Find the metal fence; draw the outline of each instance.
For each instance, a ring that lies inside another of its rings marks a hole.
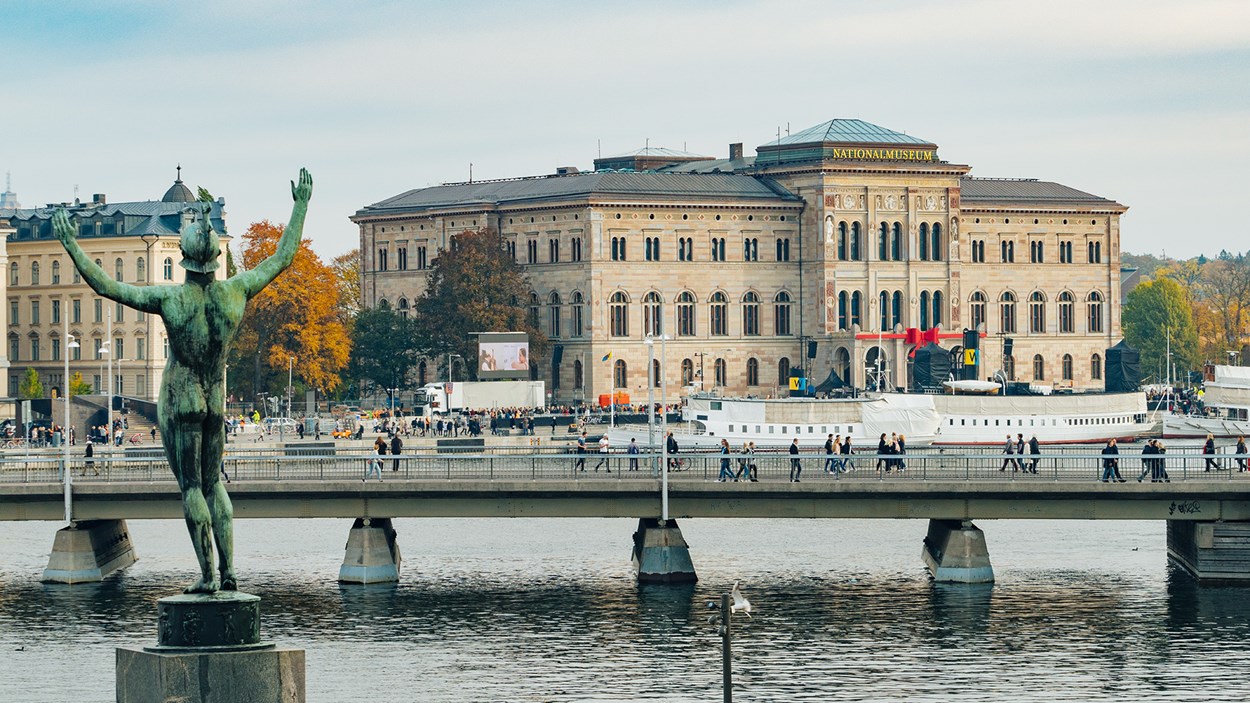
[[[576,454],[563,447],[499,447],[415,452],[397,455],[377,455],[365,448],[308,447],[279,453],[271,449],[231,448],[223,463],[222,476],[233,482],[244,481],[543,480],[654,480],[659,474],[662,455],[647,451],[633,456],[622,452]],[[901,455],[855,454],[851,456],[806,452],[796,455],[766,450],[751,455],[685,451],[669,458],[670,480],[805,481],[1099,481],[1105,472],[1099,448],[1065,448],[1060,451],[1008,456],[990,448],[949,449],[926,447]],[[1122,480],[1227,481],[1250,477],[1244,470],[1248,455],[1219,454],[1211,458],[1215,466],[1210,468],[1199,447],[1180,447],[1161,456],[1127,452],[1117,455]],[[74,482],[174,482],[174,477],[165,458],[154,450],[139,455],[116,453],[100,454],[90,459],[75,454],[69,462]],[[0,457],[0,483],[61,483],[65,458],[59,454]],[[1163,473],[1153,473],[1143,460],[1162,460]]]

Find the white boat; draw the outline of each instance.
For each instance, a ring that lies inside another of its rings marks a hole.
[[[1167,412],[1163,416],[1163,434],[1165,438],[1205,438],[1208,433],[1218,438],[1233,438],[1250,434],[1250,367],[1218,365],[1213,367],[1213,377],[1204,383],[1203,403],[1206,415],[1185,415]]]
[[[828,434],[851,436],[856,447],[875,448],[880,434],[900,433],[906,436],[910,446],[939,445],[999,445],[1010,435],[1036,436],[1042,444],[1101,443],[1111,438],[1131,440],[1150,433],[1152,424],[1147,415],[1145,395],[1139,392],[1050,395],[920,394],[889,393],[850,399],[820,399],[798,398],[773,399],[690,397],[683,412],[685,424],[669,428],[682,449],[714,449],[725,438],[734,449],[751,440],[761,449],[784,449],[797,437],[804,448],[822,445]],[[632,437],[645,442],[646,428],[615,428],[607,432],[611,446],[626,446]]]

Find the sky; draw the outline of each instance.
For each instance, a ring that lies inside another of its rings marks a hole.
[[[237,238],[251,222],[290,217],[289,181],[306,165],[316,184],[304,234],[323,257],[337,255],[358,246],[358,230],[348,219],[357,209],[408,190],[456,180],[483,179],[549,174],[558,166],[592,167],[593,158],[637,149],[648,143],[722,158],[733,141],[752,147],[833,118],[856,118],[935,142],[943,160],[971,165],[973,176],[1051,179],[1123,203],[1122,250],[1182,257],[1250,249],[1243,217],[1229,225],[1225,208],[1245,201],[1242,166],[1250,162],[1250,5],[1243,0],[1113,0],[777,1],[461,2],[286,0],[0,1],[0,79],[5,89],[0,115],[0,164],[25,208],[105,192],[111,202],[160,199],[181,163],[184,181],[226,198],[229,229]]]

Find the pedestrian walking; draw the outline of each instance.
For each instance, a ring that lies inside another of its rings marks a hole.
[[[598,445],[598,450],[601,458],[593,469],[597,472],[601,466],[605,466],[606,473],[611,473],[609,459],[610,443],[606,433],[599,438]]]
[[[630,443],[627,449],[627,453],[630,457],[629,462],[629,471],[637,471],[639,464],[638,456],[640,451],[635,438],[631,438]]]
[[[894,450],[897,456],[902,457],[906,455],[906,442],[905,435],[899,433],[894,446]],[[906,468],[905,459],[900,458],[896,460],[896,469],[901,473]]]
[[[1101,452],[1102,455],[1103,471],[1100,481],[1105,482],[1117,481],[1122,482],[1125,480],[1120,477],[1118,467],[1118,455],[1119,453],[1116,438],[1111,438]]]
[[[1040,460],[1040,444],[1034,432],[1029,439],[1028,445],[1030,457],[1029,472],[1033,474],[1037,474],[1037,467]]]
[[[400,459],[398,458],[401,453],[402,447],[403,445],[398,433],[392,437],[390,445],[391,454],[396,457],[393,462],[393,472],[398,472],[400,467]]]
[[[1146,476],[1155,472],[1154,459],[1156,452],[1154,440],[1148,440],[1141,450],[1141,457],[1142,469],[1137,479],[1141,483]],[[1154,479],[1152,475],[1152,483]]]
[[[1239,472],[1243,472],[1248,470],[1247,465],[1247,449],[1244,436],[1239,436],[1237,442],[1235,452],[1237,456],[1236,461]]]
[[[800,477],[802,468],[802,464],[799,458],[799,441],[796,437],[790,446],[788,451],[790,455],[790,482],[800,482]]]
[[[880,472],[883,468],[888,472],[889,467],[888,464],[889,446],[886,433],[880,435],[877,453],[877,460],[876,469]]]
[[[1155,439],[1154,442],[1156,449],[1156,455],[1154,460],[1156,463],[1155,472],[1152,476],[1152,482],[1170,482],[1170,478],[1166,470],[1165,460],[1166,448],[1164,444],[1161,440]]]
[[[99,470],[95,467],[94,456],[94,449],[92,441],[88,438],[85,449],[85,466],[83,472],[84,477],[88,469],[92,470],[94,475],[99,475]]]
[[[680,461],[677,456],[679,448],[678,444],[674,436],[673,432],[669,431],[666,440],[666,448],[668,456],[668,468],[676,470],[680,468]]]
[[[1014,442],[1010,434],[1008,434],[1003,449],[1003,453],[1005,457],[1002,467],[1000,468],[1000,472],[1005,471],[1008,466],[1012,466],[1014,472],[1018,470],[1019,466],[1014,457]]]
[[[841,453],[843,457],[841,465],[842,471],[845,472],[853,469],[853,464],[852,437],[848,434],[841,446]]]
[[[747,465],[747,475],[750,482],[758,482],[758,466],[755,461],[756,447],[754,442],[750,442],[746,445]]]
[[[1216,450],[1213,434],[1208,434],[1202,452],[1205,458],[1204,471],[1209,472],[1212,468],[1219,470],[1220,466],[1214,458]]]
[[[586,433],[583,432],[578,436],[575,450],[577,455],[573,467],[575,471],[585,471],[585,455],[587,451],[586,443],[587,439]]]
[[[826,458],[824,466],[824,473],[831,474],[836,472],[834,454],[835,456],[834,438],[834,434],[828,434],[824,447]]]
[[[736,478],[731,468],[730,449],[727,439],[722,438],[720,442],[720,447],[719,451],[721,455],[719,472],[717,482],[736,481]]]

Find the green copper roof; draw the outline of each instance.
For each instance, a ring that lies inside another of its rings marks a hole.
[[[901,144],[935,146],[930,142],[856,119],[833,119],[790,135],[779,140],[766,143],[762,147],[796,144],[823,143],[878,144]]]

